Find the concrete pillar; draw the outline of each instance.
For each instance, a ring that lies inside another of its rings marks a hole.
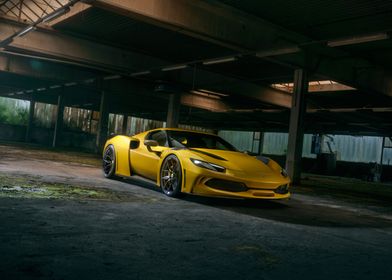
[[[31,135],[34,124],[35,102],[36,104],[33,94],[31,97],[29,111],[29,116],[27,125],[26,129],[25,142],[30,142],[31,140]]]
[[[289,175],[291,179],[294,184],[298,184],[300,182],[301,166],[302,152],[304,132],[304,117],[306,110],[306,94],[308,90],[308,80],[306,71],[302,69],[297,69],[294,73],[294,86],[290,119],[289,134],[287,155],[286,162],[286,168]]]
[[[178,93],[171,93],[169,97],[168,111],[167,116],[167,122],[166,127],[171,128],[177,128],[179,123],[179,119],[181,102],[181,95]]]
[[[125,134],[123,135],[127,134],[128,119],[128,115],[126,114],[124,114],[123,117],[122,130],[122,134]]]
[[[100,153],[102,150],[108,135],[108,126],[109,116],[107,94],[106,92],[102,90],[101,93],[100,111],[98,129],[96,141],[96,152]]]
[[[58,140],[60,136],[62,130],[63,124],[64,104],[64,98],[62,93],[58,95],[57,108],[57,113],[54,131],[53,138],[52,147],[56,147],[58,144]]]
[[[264,134],[263,132],[259,132],[258,147],[258,152],[257,150],[258,155],[262,155],[263,150],[264,138]]]

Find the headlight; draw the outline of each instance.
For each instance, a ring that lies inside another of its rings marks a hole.
[[[194,163],[192,164],[194,164],[199,167],[205,168],[214,171],[221,172],[225,172],[226,169],[223,167],[215,164],[200,160],[191,158],[190,160]]]
[[[281,170],[281,175],[284,177],[288,177],[288,175],[287,171],[283,168]]]

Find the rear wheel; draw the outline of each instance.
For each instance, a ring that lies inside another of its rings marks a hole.
[[[106,149],[105,150],[103,157],[103,172],[105,177],[108,178],[113,178],[115,173],[115,166],[116,162],[115,151],[113,145],[108,145]]]
[[[170,155],[163,161],[160,174],[160,182],[161,188],[164,193],[165,194],[170,197],[178,197],[181,195],[182,179],[182,171],[180,162],[178,158],[174,155]]]

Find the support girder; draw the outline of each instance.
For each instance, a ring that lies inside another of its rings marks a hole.
[[[38,29],[33,32],[30,32],[24,36],[16,38],[6,49],[13,51],[25,53],[31,53],[39,55],[46,58],[56,59],[60,59],[70,63],[74,63],[83,66],[110,72],[119,72],[125,74],[142,69],[158,67],[167,65],[167,62],[138,53],[132,52],[68,35],[61,34],[57,32],[49,30]],[[21,25],[17,23],[0,20],[0,41],[13,34],[17,30],[22,29]]]
[[[65,21],[70,18],[79,14],[91,8],[91,5],[81,2],[77,2],[77,3],[73,5],[69,12],[59,17],[52,20],[47,24],[50,26],[52,26],[61,22]]]
[[[29,33],[23,37],[18,38],[8,47],[12,51],[26,53],[30,53],[54,60],[58,59],[60,63],[66,63],[75,64],[103,71],[112,72],[128,75],[133,72],[153,68],[158,68],[172,64],[172,63],[149,56],[134,52],[127,51],[117,48],[70,36],[47,30],[39,29]],[[237,91],[233,88],[230,93],[244,95],[245,91],[241,90],[241,85],[253,88],[256,95],[251,97],[267,103],[284,107],[290,107],[290,101],[287,101],[287,95],[278,90],[272,89],[218,74],[204,70],[198,70],[198,80],[201,85],[217,84],[230,82],[230,84],[236,84]],[[5,30],[0,35],[0,40],[9,36],[16,28],[20,28],[20,25],[16,23],[5,22],[0,20],[0,29]],[[13,71],[5,62],[0,60],[0,70]],[[185,83],[192,84],[192,74],[184,79],[179,81]],[[19,70],[27,75],[38,75],[26,67],[23,71]],[[51,77],[63,74],[51,72],[53,73],[46,73]],[[270,93],[276,94],[277,98],[271,98]],[[39,74],[42,78],[46,74],[42,72]],[[282,98],[286,102],[281,102]],[[66,78],[73,78],[69,76]]]
[[[80,67],[74,67],[67,65],[46,61],[32,58],[0,53],[0,72],[6,72],[14,74],[26,76],[34,78],[42,79],[55,82],[74,81],[80,81],[80,80],[92,78],[97,76],[97,72],[86,71]]]
[[[268,49],[279,47],[286,47],[295,43],[305,42],[306,38],[260,19],[220,3],[211,1],[177,0],[135,0],[131,1],[125,0],[96,0],[90,4],[107,10],[166,28],[210,42],[242,52],[251,50]]]

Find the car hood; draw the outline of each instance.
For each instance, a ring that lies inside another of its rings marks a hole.
[[[273,169],[267,164],[260,159],[241,152],[209,149],[193,148],[189,150],[194,156],[206,161],[220,165],[233,172],[237,175],[243,175],[247,177],[260,178],[268,176],[272,179],[271,176],[276,178],[283,179],[279,171]]]

